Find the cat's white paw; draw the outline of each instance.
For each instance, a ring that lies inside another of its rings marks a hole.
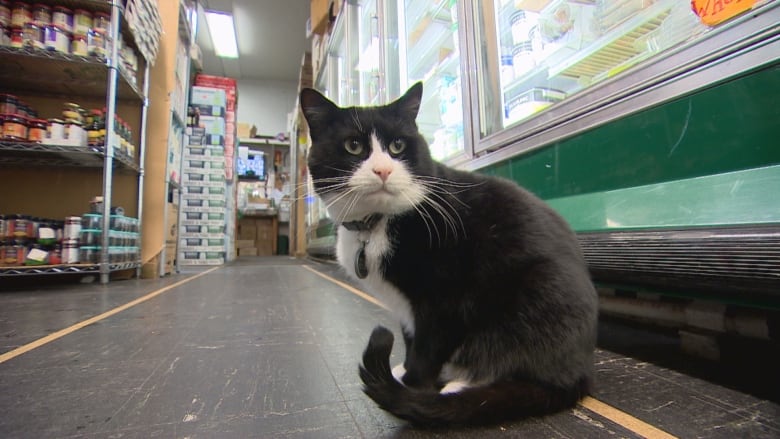
[[[449,382],[440,390],[440,394],[449,394],[458,393],[467,388],[470,387],[470,383],[468,381],[460,380],[454,380]]]
[[[394,367],[393,367],[391,372],[393,376],[397,381],[403,385],[404,384],[403,379],[404,375],[406,374],[406,370],[403,364],[399,364]]]

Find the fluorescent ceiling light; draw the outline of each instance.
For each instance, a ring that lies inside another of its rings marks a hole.
[[[215,52],[217,56],[227,58],[238,58],[238,51],[233,17],[230,13],[215,11],[205,11],[206,18]]]

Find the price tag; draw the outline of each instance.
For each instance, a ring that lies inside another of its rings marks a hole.
[[[703,23],[709,26],[714,26],[752,8],[756,0],[691,0],[691,5],[693,10]]]

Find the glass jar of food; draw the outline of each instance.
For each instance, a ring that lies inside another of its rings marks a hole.
[[[109,33],[111,21],[109,14],[102,12],[97,12],[93,14],[92,29],[100,31],[105,34]]]
[[[9,1],[5,0],[0,0],[0,26],[5,27],[10,26],[11,22],[11,5]]]
[[[12,115],[6,114],[3,123],[3,127],[2,138],[7,140],[22,141],[26,141],[28,136],[28,121],[26,117],[18,115]]]
[[[91,29],[88,33],[87,37],[88,51],[88,55],[93,56],[101,57],[105,57],[107,53],[106,46],[106,42],[105,33],[106,32],[94,29]]]
[[[74,34],[71,44],[70,50],[71,54],[85,57],[88,56],[88,51],[87,36]]]
[[[33,233],[33,225],[31,217],[25,215],[18,214],[7,217],[7,229],[6,244],[10,243],[16,245],[26,245]]]
[[[0,113],[5,114],[15,114],[17,109],[18,99],[15,95],[7,94],[0,94]]]
[[[45,49],[45,29],[42,27],[32,22],[28,22],[28,23],[24,25],[23,32],[23,46],[38,49]]]
[[[51,24],[52,18],[52,10],[50,6],[43,4],[38,3],[33,5],[32,10],[32,21],[40,26],[47,26]]]
[[[104,125],[103,114],[101,110],[95,109],[90,112],[90,121],[87,126],[88,146],[93,147],[99,147],[104,145]]]
[[[10,29],[4,25],[0,24],[0,46],[6,46],[10,47],[11,44]]]
[[[56,144],[61,144],[65,141],[64,126],[64,121],[60,119],[49,119],[47,122],[47,130],[46,137],[49,142],[47,143]]]
[[[93,17],[91,12],[81,9],[75,9],[73,17],[73,35],[79,35],[86,36],[88,32],[92,27],[93,21]]]
[[[73,33],[73,11],[63,6],[57,6],[53,8],[51,24],[55,25],[59,27],[65,31],[69,33]]]
[[[65,103],[63,107],[62,115],[65,120],[70,121],[75,121],[83,123],[83,119],[82,110],[79,104],[75,103]]]
[[[47,50],[60,52],[66,54],[70,52],[70,37],[68,33],[56,25],[50,25],[45,27],[45,46]]]
[[[38,143],[42,143],[45,138],[46,140],[47,126],[47,121],[39,119],[30,119],[28,125],[28,141]]]
[[[10,32],[10,41],[9,46],[15,48],[22,48],[24,45],[24,33],[22,27],[13,27]]]
[[[10,23],[11,27],[16,27],[21,28],[33,19],[31,6],[27,3],[18,1],[13,3],[11,11],[11,18]]]

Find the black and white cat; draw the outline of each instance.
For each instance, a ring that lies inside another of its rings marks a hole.
[[[396,101],[386,106],[340,108],[313,89],[303,89],[299,99],[313,139],[307,163],[317,192],[337,225],[337,257],[340,265],[383,302],[398,316],[407,352],[404,363],[391,370],[389,360],[393,342],[392,332],[380,326],[373,331],[360,368],[365,393],[384,409],[417,425],[483,424],[558,411],[575,405],[590,389],[597,321],[597,297],[576,239],[566,222],[542,201],[510,181],[452,169],[434,161],[415,121],[421,103],[422,83],[417,83]]]

